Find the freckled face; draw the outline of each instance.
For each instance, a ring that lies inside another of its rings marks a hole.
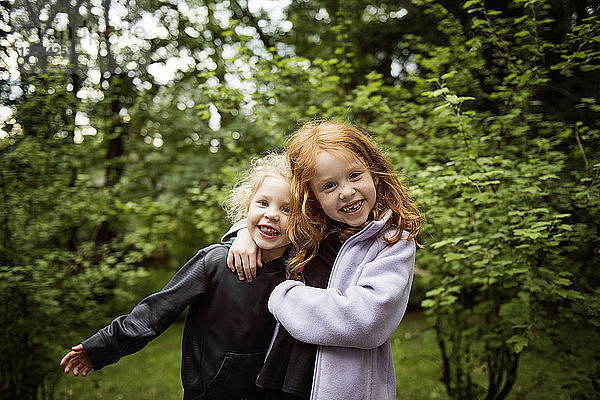
[[[249,233],[258,247],[262,249],[262,257],[265,262],[282,256],[287,248],[290,242],[286,234],[286,230],[289,213],[290,191],[290,182],[282,177],[274,176],[267,176],[257,190],[250,202],[247,215],[247,227]]]
[[[321,151],[316,158],[315,175],[310,182],[311,189],[326,215],[334,220],[355,227],[360,226],[366,222],[376,200],[376,181],[362,160],[356,156],[343,153],[332,153],[325,151]]]

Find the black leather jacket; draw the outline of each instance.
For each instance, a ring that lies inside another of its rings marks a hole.
[[[267,309],[267,301],[273,287],[285,279],[284,263],[282,258],[271,261],[258,271],[256,279],[250,283],[238,280],[237,276],[226,267],[227,247],[223,245],[212,245],[201,250],[181,268],[161,291],[145,298],[127,315],[121,316],[82,343],[96,371],[117,361],[123,356],[136,352],[161,333],[176,320],[184,309],[189,306],[184,332],[182,354],[182,378],[184,390],[184,399],[221,399],[226,400],[262,398],[262,394],[255,384],[255,379],[262,366],[266,350],[272,337],[275,321]]]

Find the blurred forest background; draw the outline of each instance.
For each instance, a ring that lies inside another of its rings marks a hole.
[[[229,224],[219,203],[254,156],[281,149],[287,135],[308,119],[328,118],[352,122],[370,131],[403,176],[426,219],[420,238],[425,247],[417,253],[418,269],[406,329],[393,338],[400,398],[490,399],[523,398],[599,399],[600,395],[600,295],[599,291],[600,159],[600,2],[579,0],[448,1],[444,0],[304,0],[288,2],[237,0],[1,0],[0,5],[0,327],[0,399],[72,398],[67,389],[56,390],[61,381],[58,361],[66,350],[160,287],[197,249],[218,240]],[[135,382],[143,384],[141,398],[167,398],[150,394],[150,387],[167,387],[161,380],[132,374],[160,372],[164,362],[155,359],[123,370],[116,394]],[[178,332],[170,345],[157,351],[158,356],[180,353]],[[100,381],[82,383],[78,390],[97,390]],[[419,361],[429,360],[429,371],[420,375]],[[441,392],[427,391],[429,381],[442,387]],[[179,386],[177,369],[168,384]],[[422,391],[406,392],[411,383]]]

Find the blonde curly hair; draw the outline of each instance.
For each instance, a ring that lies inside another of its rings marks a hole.
[[[291,171],[285,154],[271,153],[263,157],[253,159],[249,170],[245,177],[236,183],[223,202],[223,207],[227,213],[228,218],[233,222],[235,222],[246,217],[250,202],[264,180],[268,176],[280,177],[291,181]]]

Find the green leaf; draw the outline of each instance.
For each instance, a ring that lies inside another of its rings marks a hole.
[[[454,104],[458,104],[460,102],[458,96],[457,96],[453,94],[450,94],[446,96],[446,99],[449,103]]]
[[[430,299],[426,299],[421,302],[421,306],[424,308],[429,308],[433,307],[437,304],[436,301]]]
[[[441,79],[444,80],[448,79],[456,75],[457,71],[451,71],[441,76]]]
[[[482,4],[481,0],[467,0],[469,1],[465,1],[463,5],[463,9],[466,9],[475,5],[480,6],[482,6]]]
[[[518,335],[512,335],[506,342],[507,344],[512,345],[513,349],[513,351],[517,354],[521,353],[525,347],[527,347],[529,343],[529,340],[525,337]]]

